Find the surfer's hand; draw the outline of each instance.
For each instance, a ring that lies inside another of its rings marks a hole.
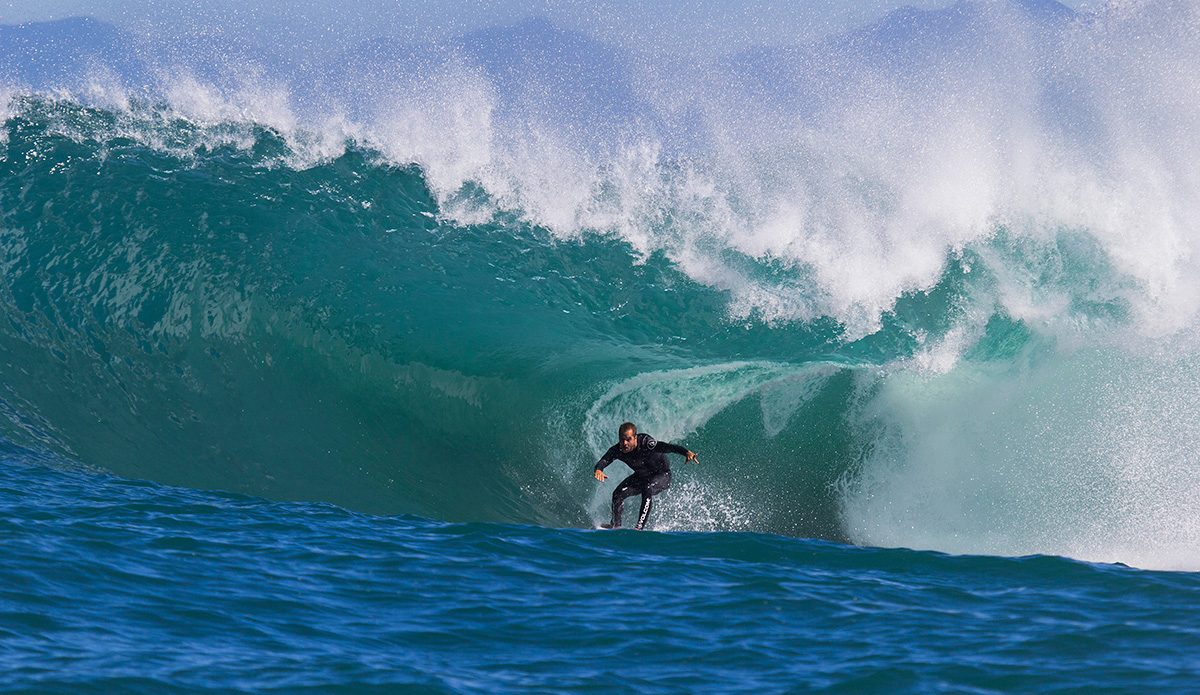
[[[594,476],[597,480],[602,482],[607,479],[607,475],[602,471],[598,469],[594,471]]]
[[[698,463],[697,455],[693,451],[688,450],[686,454],[686,461],[694,463]]]

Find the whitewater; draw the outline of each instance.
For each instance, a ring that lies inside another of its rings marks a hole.
[[[89,17],[0,26],[0,503],[3,530],[0,654],[15,690],[453,690],[678,689],[1013,690],[1189,686],[1197,675],[1194,594],[1200,561],[1200,267],[1200,12],[1189,2],[1115,2],[1084,12],[1048,0],[967,1],[928,10],[906,8],[808,43],[748,45],[697,59],[652,43],[599,10],[576,26],[524,17],[423,42],[396,32],[320,46],[304,59],[187,24],[120,26]],[[594,533],[621,473],[598,485],[590,470],[624,421],[701,454],[656,502],[651,534]]]

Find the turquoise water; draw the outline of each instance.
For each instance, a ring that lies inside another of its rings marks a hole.
[[[4,176],[8,325],[2,339],[23,365],[5,384],[13,400],[46,424],[12,419],[9,437],[129,476],[280,498],[321,499],[369,511],[414,513],[452,520],[502,520],[578,526],[589,519],[579,491],[591,481],[576,475],[631,406],[638,409],[646,430],[668,436],[665,410],[677,405],[659,395],[665,382],[690,406],[731,407],[769,389],[846,405],[851,384],[841,368],[884,358],[894,346],[840,345],[830,327],[748,328],[728,323],[721,294],[691,281],[659,255],[638,264],[626,247],[603,236],[565,243],[518,221],[462,226],[437,220],[438,208],[417,170],[373,162],[371,152],[352,150],[331,162],[302,170],[274,165],[287,146],[267,129],[248,127],[249,149],[202,147],[182,158],[109,134],[120,116],[32,99],[25,117],[12,118]],[[844,434],[836,423],[768,437],[759,414],[727,411],[747,439],[705,446],[720,461],[749,446],[763,451],[746,465],[763,465],[771,451],[810,449],[815,459],[831,459]],[[816,498],[796,502],[820,514],[797,532],[833,534],[834,511],[825,489],[848,464],[848,452],[808,472]],[[770,505],[764,528],[787,529],[798,521]],[[199,138],[185,122],[164,127],[166,137]],[[57,121],[101,138],[73,139],[56,133]],[[178,465],[180,448],[194,452],[188,466]]]
[[[1041,691],[1190,687],[1200,673],[1192,596],[1200,561],[1200,416],[1200,303],[1194,162],[1200,154],[1195,8],[1166,1],[1079,15],[1048,2],[964,3],[929,13],[906,10],[809,48],[756,48],[687,67],[670,55],[610,45],[540,19],[503,26],[423,49],[375,42],[299,66],[235,52],[160,55],[113,27],[92,21],[2,28],[0,53],[0,651],[7,689],[36,691],[492,690]],[[675,464],[672,488],[656,500],[649,533],[597,532],[623,468],[598,485],[591,469],[622,421],[700,453],[699,465]]]

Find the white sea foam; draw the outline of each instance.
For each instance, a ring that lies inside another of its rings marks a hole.
[[[967,28],[940,53],[900,47],[865,53],[834,43],[813,67],[782,54],[767,58],[766,67],[796,81],[772,98],[746,85],[746,75],[720,63],[683,70],[640,53],[627,123],[565,122],[549,107],[565,97],[546,93],[535,60],[520,90],[463,55],[429,59],[424,67],[390,76],[385,64],[340,86],[337,95],[299,97],[294,84],[256,64],[224,64],[209,79],[187,66],[160,67],[157,79],[171,114],[208,127],[207,133],[237,147],[253,146],[253,129],[210,127],[222,124],[256,124],[279,132],[296,151],[289,165],[308,166],[341,155],[348,139],[366,143],[397,163],[419,163],[448,218],[477,223],[500,209],[514,210],[566,240],[591,232],[617,235],[643,256],[661,250],[697,281],[729,291],[731,317],[781,322],[831,316],[841,321],[850,340],[873,332],[901,295],[931,289],[941,278],[948,255],[986,245],[1000,227],[1013,236],[1046,243],[1063,230],[1078,230],[1096,240],[1113,276],[1126,281],[1133,330],[1150,336],[1171,334],[1193,323],[1200,308],[1197,238],[1200,178],[1193,163],[1200,152],[1200,61],[1196,9],[1185,2],[1113,7],[1096,16],[1050,27],[1003,1],[962,5]],[[1023,291],[1012,272],[994,300],[1003,311],[1019,317],[1071,313],[1054,297]],[[129,100],[118,80],[96,66],[82,88],[81,97],[125,111]],[[487,192],[487,201],[460,193],[473,184]],[[753,261],[745,267],[729,264],[730,253]],[[772,273],[753,270],[762,260],[774,264]],[[679,125],[685,113],[701,126]]]
[[[764,521],[758,517],[762,510],[747,504],[747,498],[731,494],[725,486],[707,485],[694,479],[680,480],[682,476],[676,475],[668,495],[656,496],[651,515],[650,528],[657,531],[735,531],[761,528]],[[627,501],[627,507],[635,507],[640,504],[640,498],[635,496]]]
[[[11,115],[11,104],[14,97],[13,90],[0,84],[0,160],[7,156],[6,150],[4,149],[8,141],[8,121]]]
[[[1168,569],[1200,568],[1200,477],[1193,454],[1200,445],[1200,432],[1195,415],[1195,394],[1200,392],[1200,368],[1193,354],[1136,358],[1106,349],[1006,365],[961,366],[951,373],[930,376],[900,371],[869,387],[877,391],[858,415],[859,431],[871,433],[871,444],[859,468],[845,476],[842,493],[844,524],[854,541],[866,544],[938,549],[946,552],[1016,555],[1039,553]]]

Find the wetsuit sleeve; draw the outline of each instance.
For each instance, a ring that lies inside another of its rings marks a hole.
[[[657,450],[666,453],[673,453],[686,456],[689,450],[686,448],[681,446],[666,442],[659,441],[657,444]]]
[[[617,447],[614,445],[602,456],[595,466],[595,470],[601,471],[615,460],[617,453]]]
[[[652,436],[645,434],[639,434],[639,446],[648,451],[667,453],[674,453],[686,456],[689,449],[671,443],[655,440]]]

